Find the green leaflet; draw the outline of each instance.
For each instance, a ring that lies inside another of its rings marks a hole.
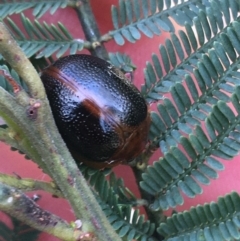
[[[120,45],[123,45],[125,41],[124,38],[131,42],[134,42],[140,39],[142,33],[150,38],[154,35],[160,35],[162,31],[167,31],[174,32],[174,26],[170,19],[174,19],[178,24],[183,25],[187,22],[188,24],[192,24],[193,19],[198,16],[199,9],[206,13],[207,6],[203,4],[201,0],[183,2],[179,0],[144,0],[140,1],[136,0],[119,0],[118,6],[112,6],[112,20],[115,30],[109,32],[111,36],[115,39],[116,43]],[[177,51],[182,57],[184,54]],[[204,21],[204,15],[201,20]],[[236,7],[235,5],[232,7]]]
[[[136,68],[136,67],[132,62],[132,61],[128,55],[122,54],[118,52],[114,53],[109,53],[110,62],[115,66],[121,69],[125,72],[129,72],[129,73],[133,72]]]
[[[66,0],[41,1],[41,2],[37,0],[22,2],[24,1],[15,1],[11,0],[13,1],[2,1],[2,3],[0,3],[0,15],[3,20],[6,16],[16,13],[19,13],[27,9],[33,8],[33,15],[39,18],[44,15],[48,10],[52,14],[54,14],[58,8],[64,8],[68,5]]]
[[[206,204],[202,206],[199,205],[190,209],[190,211],[186,211],[182,213],[178,213],[174,214],[170,217],[164,222],[160,224],[157,230],[160,234],[164,236],[164,241],[173,241],[192,240],[196,241],[201,240],[217,240],[221,241],[228,240],[235,240],[240,238],[240,234],[239,230],[240,224],[240,217],[239,213],[240,199],[239,195],[234,192],[230,194],[219,198],[217,202],[211,202],[210,204]]]
[[[161,141],[161,147],[164,153],[164,157],[154,163],[153,166],[148,167],[146,172],[142,176],[141,188],[153,196],[154,199],[151,205],[154,210],[163,209],[167,209],[183,203],[183,198],[180,190],[186,195],[193,198],[202,192],[202,185],[208,185],[211,179],[218,178],[218,171],[223,170],[223,165],[217,158],[227,159],[231,159],[238,154],[240,148],[239,117],[240,111],[236,117],[232,109],[223,101],[218,101],[211,110],[211,115],[206,117],[205,130],[204,126],[195,125],[191,131],[186,137],[180,134],[186,129],[178,125],[180,129],[178,130],[180,138],[176,139],[176,133],[172,133],[175,143],[166,135],[166,139]],[[240,87],[236,87],[236,92],[231,97],[237,100],[233,102],[237,109],[240,109],[239,99]],[[153,118],[157,121],[159,118]],[[166,142],[166,146],[162,145]]]
[[[170,93],[172,98],[166,98],[157,105],[157,112],[152,112],[152,125],[150,129],[150,138],[156,146],[160,147],[165,156],[153,164],[142,176],[141,188],[154,197],[150,207],[154,210],[167,209],[183,203],[183,198],[181,192],[190,197],[194,197],[202,192],[202,185],[208,185],[210,180],[218,177],[218,171],[223,169],[223,165],[219,162],[218,158],[229,160],[239,153],[239,121],[238,117],[240,112],[239,70],[239,46],[240,42],[239,33],[239,22],[238,18],[215,37],[206,44],[199,42],[202,46],[199,50],[201,54],[192,54],[186,58],[183,65],[176,68],[165,76],[159,76],[163,69],[156,70],[162,61],[153,54],[153,66],[149,61],[145,70],[146,82],[146,87],[141,89],[146,92],[146,99],[150,101],[161,99],[163,93]],[[170,59],[172,49],[161,46],[160,50],[165,71],[169,71],[169,64],[174,62]],[[209,31],[200,20],[195,19],[196,27],[201,25],[201,31]],[[231,100],[238,115],[227,105]],[[194,38],[188,34],[192,32],[187,26],[188,39]],[[186,68],[187,62],[195,68]],[[182,167],[175,170],[173,165]],[[178,41],[172,46],[178,45]]]
[[[42,24],[36,20],[32,22],[22,14],[21,19],[23,26],[27,34],[25,36],[16,23],[9,18],[6,19],[5,22],[9,27],[14,37],[27,56],[29,58],[33,56],[36,58],[40,58],[44,57],[47,58],[54,54],[59,58],[63,55],[70,49],[70,54],[74,54],[78,51],[84,49],[84,41],[78,40],[74,40],[69,32],[63,24],[59,23],[56,25],[52,24],[50,25],[45,22]]]
[[[138,202],[136,198],[125,186],[122,179],[116,178],[115,174],[109,169],[102,171],[97,170],[86,167],[82,165],[80,167],[82,172],[86,178],[96,194],[96,198],[101,206],[109,221],[120,237],[126,238],[129,241],[133,239],[144,240],[152,240],[151,236],[155,230],[155,224],[145,220],[144,215],[139,215],[139,209],[133,209],[133,206],[136,206]],[[110,179],[106,180],[107,175]]]
[[[159,105],[163,107],[157,109],[161,118],[166,118],[174,112],[174,116],[170,119],[164,120],[165,124],[164,130],[169,130],[164,135],[168,136],[171,131],[176,128],[181,132],[189,134],[191,133],[190,129],[201,121],[205,121],[208,115],[210,115],[209,123],[206,127],[210,130],[211,124],[216,124],[218,131],[222,131],[216,116],[210,114],[211,110],[211,106],[216,104],[218,100],[229,102],[230,96],[234,91],[234,84],[239,84],[238,61],[236,54],[232,54],[234,49],[237,54],[240,42],[238,36],[239,21],[234,21],[230,26],[224,29],[222,33],[212,38],[216,41],[210,41],[205,44],[198,50],[206,54],[192,54],[181,64],[164,76],[162,76],[162,68],[160,63],[162,62],[166,72],[169,71],[170,54],[164,46],[160,46],[162,61],[154,54],[152,58],[153,65],[149,61],[144,71],[146,83],[142,88],[142,94],[145,95],[147,101],[151,102],[162,99],[166,93],[171,93],[171,98],[165,98],[164,102]],[[151,137],[156,144],[162,140],[164,131],[160,133],[155,130],[163,128],[157,126],[163,126],[160,120],[158,125],[153,119],[153,124],[157,129],[151,128]],[[173,107],[166,109],[166,100]],[[224,72],[224,67],[229,69]],[[231,65],[229,57],[233,62]],[[161,110],[165,108],[165,113]],[[216,111],[215,115],[219,114]]]

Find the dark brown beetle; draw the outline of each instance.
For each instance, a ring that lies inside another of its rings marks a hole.
[[[147,104],[136,87],[129,81],[121,71],[102,59],[88,55],[71,55],[58,60],[50,66],[43,70],[41,76],[51,107],[58,129],[70,151],[75,159],[83,161],[87,165],[96,168],[112,167],[120,163],[128,161],[139,155],[146,145],[150,122],[150,118]]]

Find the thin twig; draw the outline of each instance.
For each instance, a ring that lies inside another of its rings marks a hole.
[[[30,91],[32,97],[37,99],[41,99],[45,97],[45,92],[42,84],[35,81],[35,79],[39,78],[38,74],[35,69],[28,64],[29,62],[28,58],[24,55],[22,54],[18,54],[22,52],[21,48],[17,45],[16,46],[15,42],[9,32],[5,31],[4,32],[0,31],[0,38],[2,42],[1,46],[2,45],[8,46],[8,48],[1,48],[1,53],[11,66],[24,80],[28,80],[26,83]],[[2,29],[3,27],[3,23],[1,22],[0,24]],[[10,53],[9,49],[9,46],[12,48]]]
[[[18,140],[17,142],[14,138],[14,132],[9,129],[11,128],[5,127],[7,128],[2,128],[1,126],[0,131],[0,141],[5,143],[16,149],[21,150],[19,151],[24,151],[19,149],[22,147],[19,145]]]
[[[99,57],[103,59],[108,60],[108,54],[103,44],[100,39],[101,35],[96,21],[90,5],[89,0],[80,0],[76,1],[75,6],[74,6],[77,12],[80,21],[87,41],[91,42],[92,48],[90,49],[89,50],[91,54]]]
[[[0,173],[0,182],[4,184],[25,192],[40,190],[43,190],[52,194],[55,196],[59,197],[63,197],[62,193],[61,192],[54,182],[47,182],[35,180],[28,178],[22,178],[18,176],[14,176],[6,174]]]
[[[83,232],[78,230],[74,230],[70,225],[59,217],[48,212],[42,209],[30,198],[20,191],[16,189],[0,183],[0,209],[28,225],[41,231],[43,231],[53,235],[58,238],[65,241],[76,241],[80,235],[81,236]]]
[[[69,201],[77,219],[81,219],[83,224],[82,229],[86,233],[91,232],[96,236],[99,241],[121,241],[120,237],[116,234],[96,200],[87,183],[67,149],[58,131],[52,116],[51,111],[43,86],[39,77],[29,61],[25,59],[24,54],[20,48],[16,47],[17,45],[8,32],[3,23],[0,23],[0,52],[8,63],[13,64],[18,73],[23,79],[29,87],[31,96],[27,98],[19,91],[17,96],[13,97],[0,87],[0,113],[6,122],[20,137],[21,141],[24,141],[27,154],[32,151],[32,155],[35,155],[38,163],[42,163],[42,168],[47,171],[53,180],[60,189],[66,199]],[[24,71],[30,71],[31,74],[23,74]],[[25,66],[21,69],[23,62]],[[17,55],[16,64],[14,61]]]
[[[2,138],[5,143],[14,147],[26,154],[30,158],[36,162],[39,167],[46,173],[49,173],[46,165],[42,160],[41,156],[38,152],[37,147],[35,149],[34,147],[29,139],[25,134],[23,130],[24,128],[29,130],[31,126],[25,126],[27,120],[23,114],[27,113],[28,108],[29,108],[28,104],[29,98],[23,90],[19,91],[16,98],[15,98],[10,94],[2,88],[0,86],[0,115],[6,122],[8,127],[5,131],[1,128],[0,135],[0,139]]]

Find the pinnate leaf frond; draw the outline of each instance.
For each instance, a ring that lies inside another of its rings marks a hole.
[[[199,205],[195,207],[192,207],[189,211],[173,214],[172,217],[167,218],[166,222],[160,224],[157,230],[160,234],[164,236],[164,241],[178,241],[191,240],[195,241],[204,240],[216,240],[220,241],[231,240],[239,240],[240,236],[239,228],[240,226],[240,196],[234,192],[230,194],[219,198],[217,202],[212,202],[203,206]]]
[[[21,15],[21,20],[24,28],[27,34],[23,33],[15,22],[9,18],[5,20],[11,31],[14,37],[18,43],[25,53],[27,57],[31,57],[35,54],[37,59],[43,57],[48,58],[55,53],[58,58],[68,51],[72,54],[74,54],[78,51],[83,49],[85,43],[81,40],[74,40],[73,38],[64,25],[59,22],[57,25],[52,24],[50,25],[45,22],[41,23],[36,20],[33,22],[31,21],[23,15]]]
[[[2,0],[0,4],[0,13],[1,19],[3,19],[9,15],[20,13],[25,10],[28,9],[33,9],[33,15],[38,18],[39,18],[44,15],[47,11],[50,11],[51,15],[55,13],[57,9],[61,8],[65,8],[67,5],[68,1],[64,0],[33,0],[29,1],[19,0]]]
[[[174,32],[175,30],[171,19],[174,19],[178,25],[184,25],[185,23],[192,24],[194,18],[198,16],[201,11],[215,16],[220,13],[219,8],[224,12],[226,22],[230,23],[230,15],[228,10],[229,6],[233,11],[234,18],[236,16],[239,8],[239,3],[234,0],[227,3],[224,1],[218,0],[214,0],[212,4],[216,7],[217,11],[213,14],[209,12],[210,3],[208,1],[200,0],[189,1],[171,0],[119,0],[118,6],[112,6],[112,20],[115,30],[111,31],[110,34],[115,40],[117,44],[122,45],[125,43],[125,39],[133,43],[140,39],[142,34],[143,34],[151,38],[155,35],[160,35],[162,31],[167,31]],[[222,24],[221,14],[215,17]]]
[[[201,52],[197,52],[190,62],[192,68],[176,71],[181,81],[167,80],[160,86],[168,89],[171,98],[165,98],[157,104],[157,112],[151,112],[152,124],[150,131],[150,138],[152,142],[159,146],[164,154],[163,158],[148,167],[147,171],[142,175],[143,180],[140,184],[143,189],[155,198],[151,205],[152,210],[166,209],[182,204],[184,200],[182,194],[183,193],[189,197],[194,197],[202,192],[201,185],[205,185],[209,184],[211,179],[216,179],[218,176],[218,171],[223,169],[223,166],[219,160],[219,158],[228,160],[237,155],[240,149],[239,134],[239,116],[240,112],[239,103],[239,80],[240,76],[239,71],[240,62],[239,53],[240,40],[239,35],[239,20],[238,18],[222,30],[211,43],[211,48],[200,48]],[[231,101],[235,108],[230,108]],[[159,88],[160,96],[162,90]]]
[[[222,15],[227,19],[228,14],[231,13],[235,21],[238,15],[236,11],[239,6],[237,1],[232,1],[229,7],[230,11],[222,10],[220,2],[217,6],[216,1],[210,1],[211,5],[207,9],[206,13],[200,9],[199,13],[199,17],[193,19],[193,27],[188,23],[185,24],[185,31],[179,29],[178,34],[172,33],[171,38],[166,40],[164,45],[159,45],[159,51],[160,57],[156,54],[152,54],[152,61],[147,63],[147,65],[144,71],[145,77],[145,83],[142,87],[142,93],[149,102],[161,99],[165,94],[169,92],[174,83],[181,82],[184,78],[185,74],[193,73],[193,71],[201,57],[201,55],[210,52],[209,55],[212,61],[215,56],[211,52],[212,48],[218,47],[215,42],[223,41],[224,47],[223,49],[219,48],[218,54],[221,54],[221,61],[227,64],[228,60],[224,57],[224,53],[220,53],[227,46],[229,56],[232,60],[234,57],[233,49],[231,46],[231,42],[233,41],[238,51],[239,51],[235,38],[235,34],[238,30],[236,25],[231,25],[234,29],[235,33],[233,35],[231,30],[229,31],[228,25],[224,25],[221,16],[221,21],[217,18]],[[227,32],[231,33],[230,45],[228,40],[224,37]],[[216,70],[221,73],[223,71],[221,67],[216,64],[215,65]],[[176,60],[180,60],[180,64],[177,64]],[[211,64],[209,68],[213,69]]]
[[[116,178],[115,174],[108,170],[100,171],[81,166],[81,170],[85,177],[88,181],[96,195],[96,198],[106,215],[109,221],[120,237],[125,238],[128,240],[137,239],[141,241],[148,240],[154,240],[150,238],[155,230],[155,225],[149,221],[145,221],[144,215],[140,215],[140,210],[132,208],[137,205],[138,202],[135,196],[126,188],[122,179]],[[109,178],[107,181],[107,175]]]

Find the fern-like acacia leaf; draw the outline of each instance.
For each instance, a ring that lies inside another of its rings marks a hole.
[[[159,145],[165,156],[150,167],[149,167],[142,177],[143,181],[140,184],[144,190],[156,198],[150,206],[154,209],[167,209],[183,203],[183,198],[182,193],[192,198],[201,193],[202,189],[201,184],[205,185],[209,184],[211,179],[217,179],[220,163],[218,158],[229,160],[239,153],[239,139],[236,138],[239,132],[238,125],[240,124],[239,113],[239,80],[240,76],[239,71],[239,47],[240,43],[239,32],[239,18],[228,25],[228,27],[223,29],[212,42],[206,45],[200,54],[195,54],[194,58],[188,60],[194,69],[182,69],[175,72],[181,81],[177,81],[173,75],[169,75],[169,78],[156,88],[159,91],[170,92],[171,98],[166,98],[157,104],[157,112],[152,112],[152,125],[150,129],[150,137],[153,143]],[[154,68],[148,64],[146,86],[154,85],[155,77]],[[236,110],[232,110],[227,103],[232,102]],[[172,62],[169,56],[169,63],[173,63]],[[201,26],[204,26],[200,20]],[[209,49],[210,44],[213,46]],[[214,162],[216,166],[212,165]]]
[[[165,95],[165,93],[170,91],[171,86],[175,83],[180,82],[184,79],[185,74],[193,73],[198,61],[202,59],[201,54],[207,53],[215,66],[204,56],[205,60],[204,65],[200,66],[200,71],[207,67],[207,71],[201,73],[208,74],[209,70],[216,81],[217,74],[222,72],[223,68],[216,58],[220,56],[225,68],[229,68],[229,60],[225,50],[226,49],[231,61],[232,61],[236,58],[234,48],[239,52],[239,43],[237,43],[238,30],[232,25],[233,28],[229,28],[222,25],[216,26],[222,31],[218,33],[214,30],[216,27],[215,25],[217,21],[216,16],[211,14],[214,12],[219,12],[219,15],[223,15],[224,10],[221,6],[221,4],[216,5],[216,1],[210,1],[211,5],[207,7],[208,11],[206,13],[200,9],[199,13],[199,17],[194,19],[194,29],[189,24],[185,24],[185,31],[180,30],[177,34],[171,33],[171,40],[166,40],[165,45],[161,45],[159,48],[159,53],[162,58],[158,58],[157,54],[153,54],[152,59],[152,63],[148,62],[145,70],[144,71],[146,82],[146,84],[142,86],[142,94],[145,96],[146,100],[150,102],[158,100]],[[236,19],[235,8],[239,9],[239,3],[234,0],[235,4],[229,6],[231,13]],[[175,66],[175,60],[176,56],[173,52],[173,48],[174,48],[178,58],[182,60],[180,64]],[[172,85],[166,85],[165,82],[166,82],[172,81]],[[215,48],[215,54],[211,53],[211,48]],[[198,39],[195,36],[194,31],[196,30]],[[209,36],[213,34],[215,35],[209,40]],[[165,76],[163,75],[164,71],[167,72]],[[218,41],[221,41],[221,45],[219,45]],[[202,80],[208,80],[209,78],[205,78]],[[173,47],[166,47],[172,45]],[[227,0],[221,0],[227,2]],[[197,54],[195,51],[198,50]],[[201,87],[204,83],[199,86]]]
[[[115,30],[111,31],[110,34],[119,45],[123,45],[126,39],[131,42],[135,42],[141,38],[141,33],[151,38],[155,35],[160,35],[162,31],[167,31],[174,32],[175,30],[171,18],[175,20],[180,25],[187,23],[191,25],[193,21],[199,21],[194,17],[200,16],[202,24],[207,22],[205,13],[212,14],[209,10],[210,2],[203,0],[186,1],[174,0],[146,0],[142,1],[138,0],[119,0],[118,6],[112,6],[112,20]],[[233,12],[234,18],[237,14],[236,12],[239,7],[238,3],[233,0],[234,3],[229,4],[219,0],[214,0],[214,6],[220,6],[224,12],[225,19],[229,22],[229,14],[228,7],[234,8]],[[203,31],[199,22],[195,22],[198,27],[198,36],[201,44],[204,40],[204,35],[202,35]],[[208,27],[205,31],[207,38],[210,39],[211,35],[211,31]]]
[[[164,140],[163,150],[165,151],[164,157],[154,163],[153,166],[149,166],[146,171],[142,176],[143,181],[140,184],[141,188],[156,198],[151,205],[151,208],[156,210],[160,209],[167,209],[170,207],[175,207],[183,203],[183,198],[181,192],[192,198],[201,193],[202,189],[201,185],[208,185],[211,179],[218,179],[218,171],[222,170],[223,166],[218,158],[229,160],[238,154],[240,150],[239,130],[240,118],[240,86],[237,86],[231,97],[235,110],[232,110],[225,102],[220,100],[212,107],[211,111],[205,120],[205,124],[194,126],[191,130],[191,134],[181,134],[186,129],[180,129],[180,132],[175,130],[179,134],[173,133]],[[237,116],[233,113],[237,111]]]
[[[33,15],[38,18],[39,18],[44,15],[49,10],[51,14],[55,13],[57,9],[66,7],[68,3],[68,1],[64,0],[50,0],[52,1],[44,0],[33,0],[29,1],[17,0],[19,1],[11,0],[2,0],[0,4],[0,13],[1,19],[3,19],[9,15],[20,13],[27,9],[33,9]]]
[[[70,33],[68,31],[63,24],[59,23],[56,25],[52,24],[50,25],[45,22],[42,24],[36,20],[32,22],[22,14],[21,19],[22,23],[27,34],[23,34],[19,27],[14,23],[15,22],[8,17],[5,21],[13,35],[16,40],[25,53],[27,57],[31,57],[35,54],[37,59],[43,57],[47,58],[54,54],[59,58],[68,51],[72,54],[74,54],[78,51],[82,50],[84,46],[84,42],[81,40],[74,40]]]
[[[167,218],[166,222],[161,223],[158,228],[157,231],[164,237],[164,241],[178,241],[191,240],[195,241],[202,240],[217,240],[221,241],[230,240],[237,240],[240,238],[240,234],[239,230],[240,226],[240,217],[239,213],[240,209],[240,199],[239,194],[234,192],[230,194],[219,198],[217,202],[213,202],[200,206],[193,207],[188,211],[181,213],[173,214],[172,217]]]
[[[237,78],[231,78],[232,75],[237,75],[237,63],[230,64],[230,62],[237,60],[240,42],[238,36],[239,20],[233,22],[212,40],[203,45],[199,50],[201,54],[191,54],[185,61],[172,71],[165,76],[162,76],[162,68],[157,56],[153,54],[153,65],[148,62],[145,71],[146,84],[142,87],[142,93],[146,95],[146,99],[150,101],[156,100],[160,100],[165,96],[162,94],[170,93],[173,100],[166,98],[158,106],[159,118],[154,117],[152,126],[150,130],[150,138],[157,144],[159,141],[162,151],[165,151],[166,144],[161,141],[164,136],[168,136],[177,125],[173,124],[178,122],[178,129],[185,133],[190,134],[189,126],[194,126],[205,120],[207,116],[211,111],[211,105],[217,104],[217,100],[230,101],[229,94],[233,93],[234,89],[233,82],[238,83]],[[165,65],[171,61],[168,59],[169,53],[161,57]],[[228,68],[232,69],[233,66],[234,71],[224,72],[224,68]],[[172,118],[167,119],[166,110]],[[161,129],[158,133],[156,128]],[[152,113],[155,117],[157,113]],[[185,29],[190,32],[189,28]],[[196,105],[193,101],[197,101]],[[159,135],[157,139],[155,135]]]
[[[128,240],[136,239],[141,241],[148,240],[153,240],[151,237],[155,229],[155,225],[145,220],[144,216],[140,214],[138,209],[134,210],[133,207],[137,205],[138,201],[136,198],[125,186],[122,179],[116,178],[115,174],[111,172],[111,170],[98,171],[98,170],[88,168],[84,166],[80,166],[81,170],[85,177],[88,181],[91,186],[102,209],[106,215],[110,223],[119,236]],[[107,180],[106,176],[109,176],[108,180]]]

